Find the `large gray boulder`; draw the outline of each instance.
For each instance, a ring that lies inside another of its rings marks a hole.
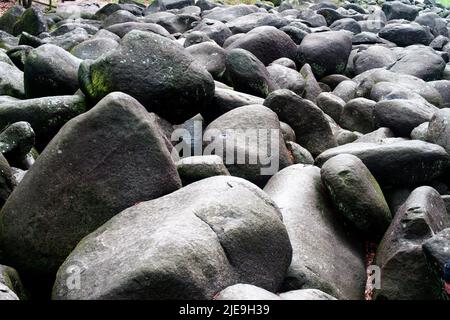
[[[54,96],[23,100],[10,100],[0,101],[0,128],[3,129],[13,123],[24,121],[28,122],[31,126],[36,136],[36,146],[39,150],[43,150],[48,143],[65,123],[71,119],[86,111],[86,105],[84,97],[75,95],[73,96]]]
[[[269,178],[279,170],[293,163],[285,144],[281,133],[280,124],[277,114],[265,106],[259,105],[250,105],[234,109],[215,119],[205,130],[203,137],[203,144],[205,145],[204,154],[216,154],[221,156],[225,164],[231,175],[240,177],[248,180],[262,187]]]
[[[351,143],[330,149],[319,155],[316,159],[316,165],[321,166],[329,159],[339,154],[349,153],[354,155],[361,159],[380,184],[393,185],[413,185],[430,181],[444,174],[448,167],[450,158],[445,149],[437,145],[418,140],[407,140],[382,143]]]
[[[450,108],[444,108],[443,109],[437,110],[431,118],[430,123],[429,121],[426,137],[428,141],[437,144],[441,146],[450,154]]]
[[[271,109],[277,114],[281,121],[285,122],[291,126],[295,132],[296,138],[299,143],[315,156],[328,149],[338,145],[334,137],[329,123],[323,111],[312,102],[301,98],[293,92],[286,89],[281,89],[273,92],[264,100],[264,105]]]
[[[285,57],[297,61],[297,46],[291,38],[286,33],[271,26],[261,26],[263,27],[258,27],[250,31],[246,34],[230,44],[227,48],[229,50],[237,48],[244,49],[252,53],[261,61],[266,65],[280,58]]]
[[[25,92],[28,98],[35,98],[48,96],[67,95],[73,94],[79,89],[78,78],[78,69],[82,61],[65,50],[55,45],[49,44],[45,44],[31,51],[27,56],[24,67],[24,82]]]
[[[58,271],[53,293],[53,299],[211,299],[220,291],[228,286],[238,283],[252,284],[273,292],[279,289],[291,259],[291,246],[277,206],[267,195],[254,185],[240,178],[220,176],[199,181],[161,198],[141,203],[123,211],[81,241]],[[81,274],[80,283],[85,284],[78,290],[70,290],[66,283],[68,276],[66,269],[77,265]]]
[[[14,66],[6,62],[0,61],[0,95],[7,95],[12,97],[23,98],[25,97],[25,93],[23,77],[23,72]]]
[[[305,36],[299,47],[300,60],[304,63],[310,64],[316,77],[319,78],[332,74],[340,73],[344,73],[352,47],[352,42],[351,37],[346,31],[331,31],[329,32],[325,32],[311,33]]]
[[[93,62],[83,61],[79,70],[80,87],[86,96],[93,101],[98,101],[110,92],[119,91],[126,93],[135,98],[149,110],[170,121],[181,123],[198,113],[202,107],[212,99],[214,92],[214,82],[212,77],[203,67],[193,63],[194,58],[183,51],[183,48],[171,40],[156,34],[135,30],[124,36],[118,48],[103,56]]]
[[[362,247],[358,246],[358,241],[346,233],[327,195],[326,190],[321,180],[320,169],[314,166],[297,164],[288,167],[282,170],[270,179],[264,190],[275,202],[279,207],[291,241],[293,250],[292,262],[285,279],[284,291],[310,288],[319,289],[339,299],[362,299],[364,295],[364,289],[366,281],[366,274]]]
[[[436,299],[440,297],[440,283],[434,280],[432,272],[428,268],[426,259],[421,245],[436,233],[450,226],[450,222],[447,214],[445,205],[438,192],[431,187],[423,186],[414,190],[403,205],[399,208],[391,224],[377,250],[376,263],[381,269],[381,280],[380,289],[375,290],[375,298],[380,299],[400,300],[423,299]]]
[[[337,210],[360,231],[364,237],[378,240],[383,236],[391,221],[391,214],[382,191],[374,177],[360,159],[353,155],[349,154],[341,154],[331,158],[325,162],[321,169],[321,173],[322,179],[329,192]]]
[[[136,100],[122,93],[112,93],[106,97],[92,109],[66,123],[38,158],[14,192],[9,198],[0,214],[1,242],[5,259],[28,276],[33,275],[44,278],[53,276],[60,265],[80,240],[122,210],[138,202],[153,199],[176,190],[181,186],[181,182],[157,123]]]

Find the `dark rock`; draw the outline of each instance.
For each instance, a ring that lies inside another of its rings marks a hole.
[[[0,154],[0,206],[1,208],[9,197],[16,185],[16,182],[13,176],[11,168],[8,162],[4,156]]]
[[[293,250],[292,262],[287,274],[283,287],[284,291],[312,288],[321,290],[340,299],[362,299],[366,280],[366,275],[362,251],[353,238],[346,234],[327,196],[325,188],[322,183],[319,168],[309,165],[296,164],[285,168],[269,180],[264,190],[275,202],[280,209],[289,235]]]
[[[430,187],[419,187],[413,191],[406,201],[398,210],[377,251],[376,262],[381,268],[381,288],[375,291],[375,299],[388,299],[392,300],[403,299],[436,299],[440,284],[435,284],[431,273],[426,264],[426,260],[422,248],[423,242],[450,225],[445,206],[437,191]]]
[[[416,140],[428,141],[428,132],[429,122],[424,122],[412,130],[410,135],[411,139]]]
[[[386,15],[387,20],[399,19],[403,19],[413,21],[417,16],[419,11],[417,7],[403,3],[399,1],[391,1],[383,3],[382,8],[383,11]]]
[[[106,38],[94,38],[82,42],[71,49],[71,54],[80,59],[84,60],[89,59],[94,60],[98,58],[102,55],[108,53],[118,47],[118,42],[112,39]]]
[[[344,106],[339,121],[338,121],[341,126],[346,129],[363,133],[367,133],[371,132],[376,129],[373,118],[373,113],[376,103],[376,102],[368,99],[362,98],[356,98],[347,102]]]
[[[23,13],[13,26],[13,35],[18,36],[24,31],[32,35],[38,35],[43,32],[47,32],[47,23],[41,10],[37,7],[34,6],[27,9]]]
[[[332,92],[335,95],[339,97],[345,101],[345,102],[349,102],[350,100],[355,98],[356,95],[357,85],[354,81],[350,80],[344,80],[339,83]]]
[[[190,54],[194,59],[195,63],[196,63],[203,67],[212,75],[214,79],[220,79],[224,73],[226,68],[226,59],[225,50],[212,41],[208,41],[197,44],[194,44],[186,48],[184,51]]]
[[[294,92],[300,96],[303,94],[306,85],[305,80],[301,74],[294,69],[287,67],[277,63],[273,63],[266,68],[269,73],[271,78],[279,88],[284,89],[288,89]],[[280,58],[283,59],[288,59],[286,58]]]
[[[204,68],[193,63],[194,58],[184,52],[182,47],[177,45],[167,38],[151,33],[136,30],[131,32],[124,37],[117,49],[91,63],[85,59],[80,66],[79,73],[80,86],[84,94],[93,101],[98,101],[110,92],[119,91],[129,94],[138,100],[150,111],[155,112],[166,120],[180,123],[199,112],[203,105],[208,103],[212,98],[214,90],[213,78]]]
[[[259,11],[258,7],[251,5],[238,4],[240,5],[227,6],[221,7],[217,7],[210,11],[203,13],[203,17],[208,19],[217,20],[224,23],[231,21],[242,16],[245,16],[252,13]]]
[[[445,277],[444,274],[444,267],[449,260],[450,262],[450,252],[449,248],[450,240],[450,228],[446,228],[431,237],[422,244],[422,249],[424,253],[429,267],[434,275],[434,279],[435,283],[440,284]],[[444,300],[448,299],[448,295],[441,286],[441,294],[440,298]]]
[[[10,197],[1,212],[2,241],[5,258],[29,275],[53,276],[57,269],[77,243],[84,237],[122,210],[138,202],[156,198],[178,189],[181,184],[174,164],[156,123],[149,116],[144,108],[134,99],[122,93],[114,93],[107,96],[91,110],[69,121],[59,132],[39,157]]]
[[[416,77],[409,75],[395,73],[391,71],[383,69],[373,69],[365,72],[352,79],[357,84],[356,93],[359,96],[370,96],[374,86],[380,82],[388,82],[392,88],[397,88],[399,87],[411,92],[414,96],[418,94],[427,100],[427,101],[436,106],[440,106],[442,102],[442,98],[438,91],[426,82]],[[398,95],[394,98],[400,98]],[[410,95],[407,99],[413,95]]]
[[[342,18],[344,19],[337,20],[333,22],[330,26],[330,29],[334,31],[345,30],[352,32],[353,34],[357,34],[361,32],[361,27],[358,23],[357,21],[352,18]]]
[[[321,173],[322,180],[327,188],[335,205],[336,209],[360,231],[363,236],[378,240],[383,236],[391,221],[391,213],[384,197],[383,193],[374,177],[360,159],[353,155],[349,154],[341,154],[331,158],[322,165]]]
[[[297,70],[297,69],[296,65],[294,61],[288,58],[280,58],[272,62],[269,66],[276,65],[281,65],[288,68],[295,70]]]
[[[26,58],[33,48],[29,46],[17,46],[7,51],[7,54],[16,67],[23,71]]]
[[[0,61],[0,95],[8,95],[14,97],[21,98],[25,98],[25,93],[23,79],[23,72],[11,64]]]
[[[299,47],[300,60],[311,65],[311,67],[315,75],[319,78],[332,74],[343,73],[345,69],[350,52],[352,47],[351,38],[345,31],[333,31],[331,32],[327,32],[313,33],[306,35]]]
[[[199,31],[205,33],[208,37],[216,42],[220,46],[225,47],[224,43],[226,39],[232,36],[232,32],[223,22],[215,20],[204,18],[200,22],[196,23],[192,31]]]
[[[183,46],[186,48],[193,45],[205,42],[212,41],[208,36],[206,33],[199,31],[194,31],[187,33],[185,36],[185,40]]]
[[[149,32],[158,35],[171,39],[173,38],[168,31],[161,26],[157,24],[153,23],[133,22],[124,22],[126,23],[115,24],[105,29],[117,35],[122,38],[131,31],[136,30]]]
[[[415,44],[419,44],[428,45],[433,39],[433,37],[429,31],[422,26],[416,23],[407,24],[395,23],[387,24],[384,28],[379,31],[379,36],[400,46],[404,47]]]
[[[297,62],[297,46],[286,33],[271,26],[263,26],[253,29],[244,36],[239,38],[228,46],[227,50],[238,48],[244,49],[252,53],[261,61],[266,65],[280,58],[285,57],[289,58]]]
[[[450,138],[449,134],[450,130],[450,108],[445,108],[436,111],[432,116],[428,126],[428,130],[426,136],[428,141],[437,144],[441,146],[448,152],[450,151]]]
[[[331,117],[338,123],[345,105],[346,104],[344,100],[335,95],[331,93],[326,92],[322,92],[317,96],[316,101],[317,105],[320,109]]]
[[[329,75],[325,77],[320,79],[320,82],[325,84],[329,86],[331,90],[334,90],[341,82],[350,80],[349,78],[343,75],[337,74],[332,74],[334,75]]]
[[[292,141],[286,141],[286,146],[291,154],[292,154],[294,164],[314,164],[314,159],[309,151],[298,144]]]
[[[387,127],[393,130],[397,134],[401,136],[409,136],[412,130],[419,125],[430,120],[435,112],[440,109],[433,106],[434,105],[425,104],[419,101],[400,99],[395,99],[391,100],[385,100],[377,103],[373,111],[374,121],[378,127]]]
[[[443,148],[437,145],[417,140],[401,141],[383,144],[369,143],[352,143],[330,149],[319,155],[316,159],[316,164],[320,166],[329,159],[339,154],[347,153],[352,154],[360,158],[374,176],[379,183],[383,185],[415,185],[430,181],[442,175],[446,170],[450,158]]]
[[[450,81],[448,80],[439,80],[435,81],[429,81],[428,84],[430,85],[439,92],[443,100],[442,102],[443,102],[440,107],[442,108],[446,108],[450,107]]]
[[[360,143],[358,142],[364,143],[362,142],[371,143],[382,143],[383,139],[390,138],[394,137],[394,134],[391,129],[382,127],[378,129],[371,132],[365,134],[353,142],[355,142]]]
[[[322,91],[322,89],[317,81],[309,64],[305,64],[300,70],[300,75],[304,78],[305,82],[305,88],[303,94],[303,98],[304,98],[313,102],[315,102],[317,97]]]
[[[378,68],[389,67],[396,63],[397,59],[396,55],[389,49],[383,46],[379,45],[375,45],[368,48],[368,49],[357,53],[353,58],[354,70],[355,74],[360,74],[368,70]]]
[[[138,21],[137,17],[128,11],[124,10],[118,10],[111,14],[111,15],[107,16],[103,22],[103,28],[106,28],[112,25],[121,23],[130,22],[136,22]]]
[[[3,14],[0,18],[0,30],[2,30],[10,34],[14,34],[14,30],[13,28],[18,19],[20,19],[21,15],[23,14],[25,10],[22,6],[16,5],[14,5],[5,12]]]
[[[8,301],[8,296],[14,298],[13,300],[17,300],[19,299],[24,300],[27,298],[25,292],[25,291],[18,273],[14,268],[4,265],[0,265],[0,300],[5,300],[5,294]]]
[[[260,105],[251,105],[234,109],[219,117],[209,124],[204,133],[203,138],[203,144],[205,145],[204,154],[217,154],[222,156],[223,161],[231,175],[240,177],[250,181],[259,186],[264,186],[268,179],[280,169],[292,164],[292,160],[285,145],[283,137],[280,133],[280,123],[276,113],[265,107]]]
[[[211,121],[224,114],[227,112],[239,107],[249,105],[261,105],[264,103],[264,99],[259,97],[243,93],[229,89],[223,88],[216,88],[214,92],[214,97],[210,104],[204,108],[201,112],[202,116],[204,116],[207,121]]]
[[[191,183],[207,178],[220,175],[230,175],[222,160],[222,158],[216,155],[208,155],[206,156],[196,156],[186,157],[180,160],[176,164],[177,170],[184,187],[185,186]]]
[[[304,30],[301,29],[294,26],[289,25],[281,28],[279,29],[289,35],[290,38],[298,45],[302,42],[304,38],[304,37],[309,33]]]
[[[401,51],[397,57],[397,61],[391,65],[388,69],[396,73],[407,74],[420,78],[426,81],[436,80],[440,79],[444,70],[446,63],[434,50],[426,46],[418,45],[410,46]]]
[[[268,96],[264,102],[264,105],[271,109],[277,114],[281,121],[285,122],[291,126],[294,130],[296,135],[297,141],[310,152],[314,156],[319,154],[324,151],[337,145],[336,141],[333,136],[330,126],[322,110],[309,100],[303,99],[291,91],[285,89],[281,89],[275,91]]]
[[[233,34],[242,33],[246,33],[252,30],[257,27],[264,26],[272,26],[278,29],[282,28],[288,24],[287,20],[277,15],[264,12],[256,12],[243,16],[239,17],[230,21],[226,23],[227,27],[231,30]]]
[[[212,299],[218,292],[231,285],[238,283],[251,284],[273,292],[278,290],[291,260],[291,245],[278,208],[266,194],[249,182],[235,177],[218,176],[199,181],[161,198],[141,203],[122,212],[82,240],[59,270],[53,292],[53,299]],[[66,285],[68,275],[66,269],[73,265],[81,267],[81,283],[90,284],[78,290],[69,290]],[[148,246],[156,241],[158,245]],[[103,244],[112,243],[111,247]]]
[[[35,141],[35,134],[29,123],[22,121],[11,124],[0,133],[0,151],[5,157],[9,163],[17,167],[23,166],[21,163],[34,145]]]
[[[263,63],[254,55],[248,51],[243,49],[234,49],[228,51],[226,55],[226,67],[227,73],[235,90],[265,98],[269,93],[279,88],[278,85],[272,80],[269,73]]]
[[[78,78],[78,70],[81,60],[72,55],[63,49],[54,45],[47,44],[39,47],[31,51],[27,57],[24,68],[24,84],[27,97],[32,98],[50,96],[73,94],[79,89]]]

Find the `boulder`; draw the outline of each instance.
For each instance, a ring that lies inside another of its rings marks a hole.
[[[351,38],[345,31],[331,31],[327,32],[311,33],[305,36],[299,47],[300,60],[304,63],[310,64],[315,76],[319,78],[332,74],[340,73],[344,73],[352,46]]]
[[[78,69],[82,61],[60,47],[50,44],[45,44],[31,51],[27,56],[24,67],[24,85],[27,98],[36,98],[49,96],[68,95],[74,94],[79,89],[78,78]]]
[[[25,300],[26,298],[25,290],[23,286],[20,278],[18,272],[14,268],[4,265],[0,265],[0,300],[17,300],[21,299]]]
[[[6,62],[0,61],[0,95],[6,95],[19,98],[24,98],[25,94],[23,76],[23,72],[14,66]]]
[[[401,99],[395,99],[391,100],[386,100],[378,102],[375,106],[373,111],[374,121],[378,127],[388,127],[398,135],[403,136],[409,136],[412,130],[419,125],[430,120],[435,112],[440,109],[430,104],[426,104],[420,101]]]
[[[264,186],[268,179],[279,170],[292,164],[292,160],[290,157],[281,134],[280,123],[276,113],[264,106],[258,105],[252,105],[236,108],[226,113],[211,122],[205,130],[203,137],[203,144],[205,145],[204,154],[216,154],[221,156],[223,161],[231,175],[240,177],[250,181],[259,186]]]
[[[25,10],[22,6],[18,5],[14,5],[5,12],[3,14],[0,18],[0,30],[2,30],[10,34],[13,34],[14,30],[14,25],[24,12]]]
[[[354,69],[355,74],[360,74],[368,70],[379,68],[389,67],[393,65],[397,60],[396,55],[390,49],[380,45],[373,45],[363,51],[359,52],[355,55],[353,59]]]
[[[425,256],[422,249],[422,244],[436,233],[450,226],[450,224],[444,203],[436,190],[427,186],[423,186],[414,190],[403,205],[399,208],[391,224],[377,250],[376,263],[381,269],[381,288],[375,291],[375,299],[401,300],[434,299],[439,298],[441,284],[434,281],[433,275],[428,268]]]
[[[171,39],[173,39],[169,32],[161,26],[157,24],[153,23],[135,22],[123,22],[125,23],[114,24],[105,29],[117,35],[122,38],[131,31],[135,30],[138,31],[149,32],[153,34],[159,35]]]
[[[192,156],[183,158],[176,163],[177,170],[182,182],[184,186],[202,179],[220,175],[230,175],[230,174],[224,164],[222,158],[216,155],[208,155],[204,156]]]
[[[100,226],[122,210],[131,206],[137,202],[153,199],[178,189],[181,183],[168,149],[157,123],[136,100],[122,93],[112,93],[87,112],[67,122],[41,154],[8,200],[0,214],[1,242],[5,259],[34,280],[50,281],[60,265],[82,238]]]
[[[205,33],[208,37],[216,42],[219,46],[223,46],[225,49],[224,43],[226,39],[232,36],[232,31],[222,22],[204,17],[200,22],[194,22],[194,26],[191,31],[199,31]]]
[[[226,52],[226,68],[227,74],[231,81],[235,90],[264,98],[271,92],[279,88],[271,78],[270,75],[263,63],[254,55],[248,51],[243,49],[233,49]]]
[[[294,69],[287,67],[277,63],[273,63],[266,68],[269,73],[271,78],[280,89],[287,89],[292,91],[300,96],[303,94],[306,85],[305,80],[301,74],[295,70],[295,62],[294,65]],[[289,59],[287,58],[280,58],[283,59]]]
[[[12,34],[15,36],[19,35],[24,31],[32,35],[37,35],[48,30],[47,22],[40,8],[34,6],[25,10],[22,15],[18,18],[13,26],[13,30]]]
[[[339,154],[347,153],[352,154],[360,158],[379,183],[389,185],[417,185],[417,184],[431,181],[440,176],[445,172],[448,166],[450,158],[443,148],[437,145],[417,140],[405,140],[382,144],[372,143],[352,143],[330,149],[319,155],[316,159],[316,165],[321,166],[329,159]]]
[[[407,74],[417,77],[426,81],[440,80],[446,64],[442,57],[429,47],[421,45],[413,45],[401,50],[397,56],[396,62],[391,65],[388,69],[396,73]]]
[[[183,51],[183,48],[167,38],[152,33],[135,30],[129,33],[123,38],[118,48],[92,62],[84,61],[80,64],[79,75],[80,87],[84,94],[93,101],[98,101],[109,93],[115,91],[121,91],[134,97],[150,111],[154,112],[169,121],[176,123],[181,123],[199,112],[203,105],[210,101],[214,93],[214,82],[212,76],[202,67],[194,63],[194,58]]]
[[[387,20],[402,19],[412,21],[418,16],[419,10],[416,6],[406,4],[400,1],[389,1],[382,4],[382,9],[386,16]]]
[[[264,12],[256,12],[243,16],[239,17],[230,21],[226,23],[227,27],[231,30],[233,34],[242,33],[246,33],[258,27],[263,26],[272,26],[279,29],[287,25],[288,21],[282,17],[277,15]]]
[[[292,246],[293,252],[292,262],[287,273],[283,287],[284,291],[300,289],[319,289],[339,299],[363,299],[366,275],[363,257],[363,253],[357,241],[346,233],[328,198],[326,190],[321,181],[320,169],[314,166],[297,164],[288,167],[282,170],[270,179],[264,190],[275,202],[283,215],[283,221],[286,226]]]
[[[207,121],[211,121],[231,110],[240,107],[248,105],[261,105],[264,103],[264,99],[260,97],[255,96],[237,91],[235,91],[230,88],[220,88],[216,87],[214,93],[213,99],[210,104],[205,107],[201,112],[202,116],[204,116]]]
[[[230,50],[238,48],[244,49],[252,53],[262,62],[267,65],[276,60],[283,57],[289,58],[297,62],[297,46],[293,41],[286,33],[271,26],[262,26],[251,30],[246,35],[239,38],[228,46],[226,50]]]
[[[326,92],[322,92],[317,96],[316,100],[317,106],[334,120],[338,122],[340,118],[345,105],[345,101],[335,95],[331,93]]]
[[[123,211],[85,238],[65,261],[58,272],[53,292],[53,299],[211,299],[220,291],[233,284],[242,283],[251,284],[273,292],[278,290],[291,260],[292,249],[277,206],[265,193],[249,182],[235,177],[218,176],[199,181],[161,198],[141,203]],[[81,269],[81,283],[89,284],[78,290],[69,290],[66,285],[68,268],[75,265]]]
[[[298,96],[293,92],[286,89],[281,89],[275,91],[268,96],[264,102],[264,105],[271,109],[277,114],[281,121],[285,122],[293,128],[298,142],[310,152],[314,156],[330,148],[337,146],[335,138],[333,137],[330,125],[322,110],[309,100],[303,99]]]
[[[450,129],[450,108],[445,108],[436,111],[432,116],[429,123],[428,128],[426,135],[428,141],[436,144],[442,146],[450,155],[450,135],[449,137]]]
[[[81,96],[56,96],[22,100],[9,100],[0,102],[0,128],[3,129],[12,124],[21,121],[25,121],[29,123],[33,129],[36,137],[36,146],[39,150],[43,150],[48,143],[65,123],[71,119],[86,111],[86,106],[85,99]]]
[[[339,119],[339,124],[344,128],[349,130],[356,131],[363,133],[367,133],[372,132],[375,128],[375,124],[373,118],[373,114],[376,102],[365,98],[356,98],[349,101],[344,105],[343,110]]]
[[[35,141],[35,134],[32,128],[29,123],[24,121],[20,121],[12,124],[6,127],[0,134],[0,151],[5,157],[9,163],[16,167],[23,166],[23,161],[25,160],[26,156],[31,150],[34,145]]]
[[[430,32],[422,26],[416,23],[407,24],[397,23],[391,23],[382,28],[379,32],[380,37],[392,42],[399,46],[404,47],[411,45],[418,44],[429,45],[433,38]]]
[[[226,67],[226,59],[225,50],[223,49],[214,42],[210,41],[200,43],[191,45],[184,50],[186,52],[193,56],[195,62],[201,66],[202,66],[212,75],[214,79],[220,79],[223,75],[225,71]]]
[[[99,37],[84,41],[80,43],[75,46],[70,50],[71,54],[80,59],[85,60],[89,59],[94,60],[100,57],[101,55],[106,54],[114,50],[119,46],[118,42],[112,39],[108,38],[103,38]]]
[[[327,160],[323,165],[321,169],[321,177],[330,194],[336,209],[366,238],[378,240],[383,236],[391,221],[391,214],[381,189],[373,176],[361,160],[355,156],[350,154],[341,154]]]

